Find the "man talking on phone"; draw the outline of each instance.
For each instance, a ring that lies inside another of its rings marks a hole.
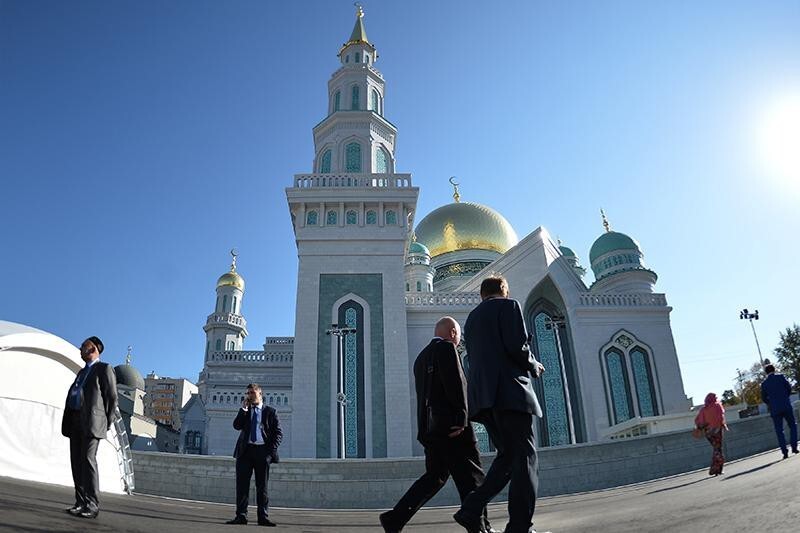
[[[282,433],[275,409],[263,404],[261,387],[257,384],[252,383],[247,386],[245,398],[232,426],[240,432],[234,452],[236,460],[236,517],[226,523],[244,525],[248,523],[247,516],[248,510],[250,479],[255,471],[258,525],[275,527],[277,525],[268,518],[268,504],[267,485],[269,473],[269,464],[279,462],[277,450],[282,440]]]

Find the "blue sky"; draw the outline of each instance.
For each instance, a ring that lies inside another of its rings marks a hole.
[[[447,177],[458,175],[463,200],[482,202],[500,211],[523,237],[541,224],[575,250],[587,267],[590,244],[603,232],[598,211],[603,206],[614,228],[637,238],[673,309],[672,324],[687,394],[700,401],[706,392],[730,389],[735,372],[757,360],[752,332],[737,316],[741,307],[758,308],[763,318],[756,324],[765,353],[776,345],[779,330],[799,321],[797,284],[800,175],[784,176],[761,161],[756,136],[770,105],[800,97],[800,5],[796,2],[466,2],[365,1],[365,23],[388,85],[384,113],[398,127],[397,166],[421,187],[417,218],[452,199]],[[355,11],[350,1],[280,2],[49,2],[0,0],[0,277],[3,281],[0,318],[45,329],[76,343],[95,333],[107,343],[104,358],[117,365],[131,344],[139,371],[196,379],[203,362],[205,317],[213,310],[215,279],[228,269],[230,247],[240,251],[239,267],[248,284],[242,308],[251,331],[244,347],[258,350],[266,335],[294,335],[296,252],[284,191],[295,173],[309,172],[313,157],[311,129],[326,113],[326,81],[338,66],[336,53],[352,29]]]

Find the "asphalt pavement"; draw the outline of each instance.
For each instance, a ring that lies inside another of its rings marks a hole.
[[[536,530],[557,533],[602,532],[711,532],[718,533],[746,531],[771,532],[800,530],[800,454],[783,461],[778,450],[727,463],[724,476],[710,477],[703,470],[634,485],[586,493],[544,498],[537,502],[535,520]],[[269,517],[278,524],[278,528],[260,528],[252,522],[246,526],[224,525],[234,514],[233,505],[180,500],[136,494],[130,496],[101,494],[101,514],[94,520],[73,517],[63,512],[72,502],[72,488],[0,477],[0,532],[137,532],[245,533],[259,528],[267,531],[301,533],[358,533],[381,532],[375,510],[329,510],[273,508]],[[422,508],[403,532],[459,533],[465,531],[451,520],[455,507]],[[504,502],[490,505],[490,517],[495,528],[502,530],[507,518]]]

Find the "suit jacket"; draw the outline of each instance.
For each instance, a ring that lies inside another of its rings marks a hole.
[[[466,380],[460,358],[453,343],[435,337],[420,353],[416,359],[413,367],[417,400],[417,419],[418,431],[417,438],[423,445],[429,442],[425,437],[427,433],[427,411],[425,393],[425,387],[428,357],[431,357],[433,372],[428,399],[433,412],[443,419],[451,421],[450,427],[468,427],[467,406],[467,389]],[[449,438],[444,433],[441,438]]]
[[[761,385],[761,393],[762,401],[769,406],[770,413],[775,414],[792,410],[790,399],[791,391],[791,385],[784,375],[774,373],[767,376]]]
[[[267,455],[270,459],[271,464],[279,462],[279,458],[277,450],[282,440],[282,433],[276,413],[275,409],[266,405],[262,401],[262,414],[260,427],[267,451]],[[245,410],[240,408],[233,422],[234,429],[239,430],[240,434],[235,447],[233,456],[237,457],[242,454],[249,439],[252,410]]]
[[[468,360],[468,397],[470,418],[480,422],[490,409],[496,409],[526,412],[541,417],[542,412],[531,381],[538,376],[528,344],[527,332],[519,303],[510,298],[494,297],[483,301],[469,314],[464,331]]]
[[[105,438],[108,431],[115,420],[118,400],[116,378],[112,367],[108,363],[97,361],[91,367],[81,389],[81,403],[80,414],[81,428],[89,437],[101,439]],[[71,437],[70,425],[69,391],[68,391],[62,423],[62,436]]]

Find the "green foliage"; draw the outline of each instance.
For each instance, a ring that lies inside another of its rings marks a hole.
[[[774,350],[777,362],[783,373],[787,375],[795,384],[800,383],[800,326],[796,323],[791,327],[787,327],[785,331],[780,333],[779,345]]]
[[[731,406],[739,403],[739,398],[733,390],[728,389],[722,393],[721,402],[723,405],[727,405]]]

